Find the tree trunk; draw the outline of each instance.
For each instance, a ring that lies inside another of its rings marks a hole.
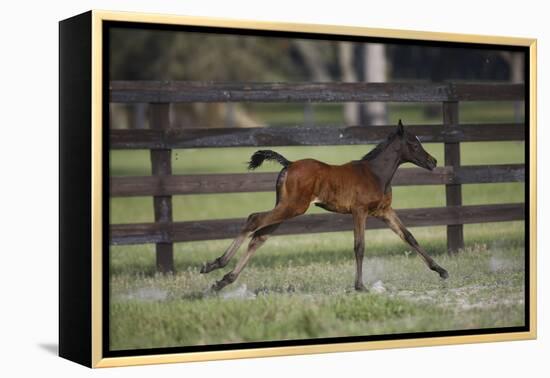
[[[316,41],[299,40],[295,40],[294,42],[312,76],[313,81],[320,82],[326,82],[330,81],[330,76],[326,67],[324,63],[322,55],[318,48],[318,45]]]
[[[387,82],[387,61],[385,51],[385,46],[382,44],[376,44],[370,43],[364,45],[365,51],[364,68],[364,82]],[[368,102],[370,103],[365,103],[363,108],[364,116],[368,125],[384,125],[388,123],[387,116],[387,107],[385,103],[379,102]]]
[[[514,53],[510,62],[511,67],[511,79],[512,83],[524,83],[525,80],[524,75],[524,63],[523,54],[518,53]],[[517,124],[523,122],[522,102],[516,101],[514,104],[514,119]]]
[[[501,52],[500,55],[508,64],[510,71],[510,83],[524,83],[525,80],[524,75],[524,58],[523,54],[519,53],[507,52]],[[523,122],[522,102],[516,101],[514,104],[514,120],[517,124]]]
[[[354,44],[349,42],[340,42],[338,45],[338,56],[341,75],[341,80],[344,82],[357,82],[358,80],[354,66]],[[355,126],[359,124],[359,103],[354,103],[346,102],[343,109],[345,122],[347,126]]]

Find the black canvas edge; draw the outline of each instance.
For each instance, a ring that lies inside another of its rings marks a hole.
[[[59,356],[88,367],[92,367],[92,330],[91,323],[92,315],[91,292],[91,212],[92,206],[91,183],[91,99],[92,79],[91,75],[92,53],[92,11],[59,22]]]

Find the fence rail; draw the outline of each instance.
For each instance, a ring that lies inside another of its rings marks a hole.
[[[429,84],[393,83],[227,83],[205,82],[149,81],[111,81],[110,86],[110,102],[137,103],[229,102],[363,102],[367,101],[386,102],[433,102],[456,101],[515,101],[524,99],[524,84],[487,84],[455,83]]]
[[[111,230],[111,244],[116,245],[155,243],[167,243],[232,238],[238,233],[244,221],[241,217],[237,219],[229,219],[177,222],[167,224],[149,223],[112,225]],[[407,227],[446,225],[459,225],[473,223],[511,221],[524,219],[525,208],[523,204],[501,204],[493,205],[463,206],[397,210],[398,215]],[[352,219],[350,215],[330,214],[301,215],[282,224],[273,235],[277,235],[349,231],[353,229]],[[375,218],[369,218],[367,222],[367,229],[378,229],[387,227],[384,223]]]
[[[278,173],[245,173],[241,174],[215,174],[144,176],[110,177],[110,193],[111,197],[152,196],[223,193],[256,192],[274,191],[275,184]],[[398,170],[392,182],[392,186],[462,184],[485,183],[524,182],[525,177],[524,164],[509,164],[507,165],[496,165],[462,166],[458,168],[448,167],[437,168],[432,172],[418,168],[411,168]]]
[[[351,145],[368,144],[376,144],[384,140],[390,132],[394,131],[395,126],[386,126],[366,127],[362,126],[340,127],[325,126],[321,127],[290,126],[282,127],[232,128],[171,128],[167,126],[159,129],[111,130],[110,135],[110,147],[114,149],[165,149],[188,148],[285,146]],[[452,129],[447,129],[440,125],[415,125],[407,126],[407,130],[418,136],[423,143],[449,143],[483,141],[510,141],[523,139],[525,134],[525,124],[507,123],[509,124],[463,124],[457,125]]]
[[[171,151],[175,149],[196,148],[339,145],[359,145],[376,144],[385,139],[395,126],[364,127],[296,126],[248,128],[180,128],[170,122],[170,103],[207,102],[323,102],[330,103],[371,101],[441,103],[443,117],[441,125],[411,125],[406,128],[418,136],[423,143],[444,143],[444,166],[431,172],[415,168],[398,170],[392,185],[445,185],[447,206],[435,208],[403,209],[397,211],[407,227],[447,225],[447,245],[450,253],[464,246],[463,224],[522,220],[526,216],[524,203],[462,206],[462,184],[478,183],[525,182],[525,168],[523,164],[461,166],[460,142],[520,141],[525,139],[526,126],[522,123],[463,124],[459,120],[459,101],[523,101],[525,87],[521,84],[493,84],[449,83],[434,84],[388,83],[214,83],[210,82],[112,81],[110,85],[110,101],[126,103],[150,103],[151,129],[110,130],[109,143],[111,149],[146,149],[151,151],[152,176],[110,177],[110,197],[153,196],[155,223],[120,224],[110,225],[110,243],[114,245],[156,243],[158,271],[173,271],[173,242],[229,238],[237,234],[244,219],[227,219],[174,222],[172,214],[172,195],[273,191],[277,173],[172,175]],[[281,225],[275,234],[299,234],[351,230],[351,216],[335,214],[317,214],[298,217]],[[386,227],[373,217],[366,226],[370,229]]]

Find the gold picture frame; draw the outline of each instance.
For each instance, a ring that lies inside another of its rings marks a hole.
[[[537,43],[535,39],[371,28],[329,25],[301,24],[138,13],[115,12],[94,10],[60,23],[60,131],[61,197],[66,196],[60,203],[61,220],[60,253],[60,356],[91,367],[105,367],[274,356],[457,344],[536,339],[536,300],[536,126],[536,55]],[[104,281],[103,268],[105,263],[103,247],[105,229],[103,214],[104,193],[108,184],[103,162],[105,88],[103,52],[104,46],[103,26],[108,22],[190,26],[363,37],[372,37],[404,40],[497,45],[522,47],[528,50],[528,110],[525,116],[529,126],[529,164],[526,168],[528,175],[529,201],[528,211],[529,233],[525,240],[529,251],[528,272],[528,301],[529,325],[526,331],[500,333],[333,343],[177,353],[161,353],[114,357],[106,357],[104,353]],[[68,162],[70,154],[84,154],[89,151],[90,169],[79,173]],[[68,209],[82,199],[84,213],[77,214]],[[71,61],[86,64],[82,72],[72,72],[75,68],[69,67]],[[75,150],[75,144],[90,146],[86,151]],[[81,256],[71,256],[76,249],[85,251]],[[75,222],[80,216],[86,218],[82,223]],[[75,106],[83,111],[70,113]],[[70,125],[81,130],[67,131]],[[85,67],[89,68],[89,77],[86,77]],[[87,52],[76,57],[83,49]],[[79,341],[84,346],[78,350]]]

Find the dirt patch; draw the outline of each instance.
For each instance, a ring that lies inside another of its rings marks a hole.
[[[121,299],[129,300],[148,301],[165,301],[168,297],[168,291],[156,288],[149,287],[145,288],[139,288],[120,296]]]
[[[522,293],[519,293],[505,297],[501,295],[491,295],[491,292],[496,292],[499,288],[496,286],[471,285],[459,288],[426,291],[422,292],[416,292],[405,290],[398,291],[389,295],[407,300],[426,303],[443,307],[467,310],[476,308],[483,309],[494,307],[501,305],[523,305],[524,301]]]
[[[248,290],[246,285],[244,284],[234,289],[225,289],[225,290],[221,292],[220,297],[224,299],[239,299],[248,300],[256,298],[256,294],[251,291]]]

